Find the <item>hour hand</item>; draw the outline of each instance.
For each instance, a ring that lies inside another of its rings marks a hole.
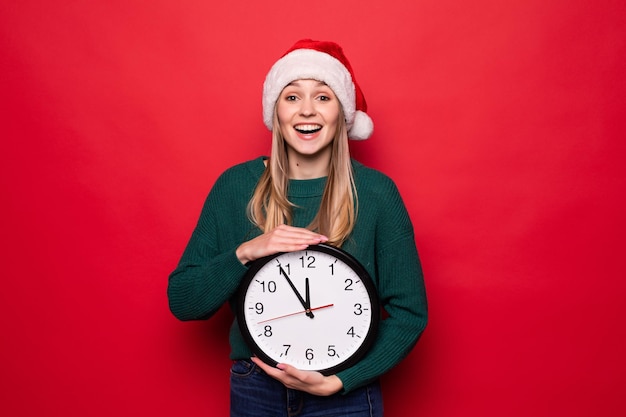
[[[310,318],[314,318],[313,314],[310,309],[311,309],[310,293],[309,282],[309,277],[305,278],[305,302],[306,306],[305,307],[307,310],[307,314]]]
[[[280,274],[281,272],[286,279],[288,283],[296,295],[298,299],[304,308],[308,317],[313,318],[314,316],[311,310],[310,311],[310,306],[302,297],[289,277],[280,264],[279,263]],[[307,292],[308,290],[308,277],[307,279]]]

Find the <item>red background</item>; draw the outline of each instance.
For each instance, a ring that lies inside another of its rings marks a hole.
[[[202,202],[217,175],[232,164],[269,153],[269,134],[261,123],[261,86],[269,66],[298,38],[332,39],[343,45],[368,100],[376,131],[370,141],[353,144],[355,157],[395,178],[410,211],[425,272],[432,319],[421,341],[404,363],[384,377],[387,416],[614,416],[626,409],[624,232],[625,144],[626,5],[622,0],[538,1],[366,0],[290,2],[132,0],[118,1],[20,1],[0,4],[0,71],[2,274],[0,297],[0,414],[7,416],[58,415],[71,416],[226,415],[228,406],[228,310],[208,322],[180,323],[167,311],[166,278],[176,264],[198,216]]]

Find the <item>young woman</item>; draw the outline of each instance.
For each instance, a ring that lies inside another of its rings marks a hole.
[[[354,77],[354,73],[340,46],[331,42],[301,40],[273,65],[266,78],[263,91],[263,115],[265,124],[272,132],[272,149],[270,158],[262,157],[234,166],[222,174],[209,193],[197,225],[177,267],[170,276],[168,294],[171,312],[181,320],[209,319],[226,301],[234,308],[237,289],[249,262],[271,254],[304,250],[310,245],[325,243],[341,248],[357,259],[373,278],[386,318],[382,322],[375,342],[364,358],[352,367],[327,377],[317,372],[299,370],[287,364],[269,366],[252,355],[235,320],[230,332],[231,356],[231,416],[382,416],[383,408],[378,378],[401,361],[416,343],[427,323],[427,308],[421,267],[415,245],[412,224],[396,187],[389,177],[350,159],[348,139],[368,139],[374,127],[368,115],[364,97]]]

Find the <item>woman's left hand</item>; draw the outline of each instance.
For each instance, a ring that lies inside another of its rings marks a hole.
[[[270,376],[279,381],[288,388],[306,392],[314,395],[323,396],[328,396],[339,392],[343,387],[341,380],[335,375],[325,376],[318,372],[300,370],[290,365],[284,364],[279,364],[275,367],[268,365],[256,357],[250,359]]]

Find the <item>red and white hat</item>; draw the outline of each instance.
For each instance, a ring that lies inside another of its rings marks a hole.
[[[348,138],[356,140],[363,140],[369,138],[373,131],[373,122],[367,114],[367,105],[362,92],[357,83],[352,69],[340,46],[333,42],[305,39],[297,42],[273,65],[266,77],[263,89],[263,116],[265,125],[272,131],[274,108],[277,100],[284,87],[293,81],[300,79],[314,79],[326,83],[333,91],[342,105],[348,129]]]

